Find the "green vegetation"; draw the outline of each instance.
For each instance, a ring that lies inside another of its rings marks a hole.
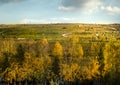
[[[49,24],[44,25],[43,24],[39,25],[1,25],[0,28],[0,77],[3,81],[5,83],[15,85],[38,85],[38,83],[40,83],[44,85],[98,85],[96,84],[105,85],[119,85],[120,83],[120,25],[118,24],[101,25],[99,24]]]
[[[96,24],[42,24],[38,25],[0,25],[0,38],[35,38],[33,39],[40,38],[38,39],[45,37],[49,40],[60,40],[64,38],[62,37],[69,37],[75,35],[80,36],[82,40],[86,39],[84,40],[88,39],[87,40],[92,38],[93,39],[99,38],[104,39],[105,37],[106,41],[108,39],[114,40],[112,39],[119,39],[120,37],[120,36],[119,32],[120,28],[119,29],[120,25],[118,24],[110,24],[106,25]]]

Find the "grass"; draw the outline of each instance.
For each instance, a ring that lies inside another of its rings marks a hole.
[[[52,40],[60,40],[65,39],[65,35],[64,37],[63,34],[67,35],[66,36],[66,37],[70,37],[75,35],[80,36],[84,41],[85,39],[90,40],[92,38],[102,38],[100,39],[104,38],[112,40],[119,39],[120,37],[120,24],[30,24],[26,25],[23,24],[19,25],[0,25],[0,38],[33,38],[33,39],[46,37],[47,39]]]

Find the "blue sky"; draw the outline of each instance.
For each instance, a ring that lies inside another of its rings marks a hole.
[[[120,0],[0,0],[0,24],[24,24],[24,23],[28,24],[49,23],[120,23],[120,4],[119,6]]]

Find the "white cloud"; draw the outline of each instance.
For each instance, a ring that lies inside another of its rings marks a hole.
[[[101,9],[106,11],[110,14],[120,14],[120,8],[115,6],[111,7],[113,6],[108,6],[106,7],[102,6]]]
[[[75,20],[75,18],[62,17],[58,17],[60,18],[50,18],[50,21],[53,22],[62,22],[60,23],[65,22],[69,22],[73,20]]]
[[[42,24],[55,23],[67,23],[71,22],[75,20],[74,18],[60,17],[59,18],[55,18],[43,19],[24,19],[20,21],[20,24]]]
[[[75,11],[76,10],[81,12],[90,13],[94,12],[100,9],[100,7],[103,3],[102,4],[101,0],[62,0],[62,6],[58,7],[59,10],[66,11]]]
[[[64,11],[69,11],[74,9],[74,7],[71,7],[59,6],[58,9]]]
[[[48,23],[50,22],[45,19],[24,19],[19,22],[22,24],[37,24],[42,23],[40,24],[44,23]]]
[[[102,1],[101,3],[100,0],[90,0],[84,4],[83,11],[89,13],[95,12],[99,10],[101,5],[102,5]]]

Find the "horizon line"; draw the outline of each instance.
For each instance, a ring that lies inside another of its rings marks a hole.
[[[81,23],[69,22],[62,22],[64,23],[60,22],[55,22],[57,23],[0,23],[0,25],[30,25],[35,24],[33,25],[42,24],[120,24],[120,22],[110,23]]]

